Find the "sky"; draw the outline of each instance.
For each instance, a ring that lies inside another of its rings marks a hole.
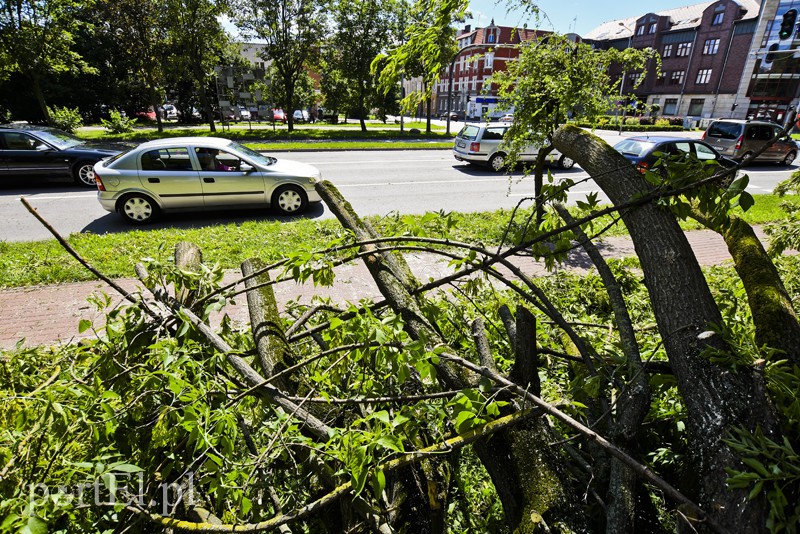
[[[604,22],[631,17],[678,7],[702,3],[702,0],[649,0],[645,2],[635,2],[627,0],[540,0],[535,2],[547,17],[541,19],[538,27],[543,30],[584,35]],[[498,3],[493,0],[470,0],[470,9],[474,18],[465,22],[474,28],[488,25],[493,17],[496,24],[502,26],[521,26],[527,22],[529,29],[537,26],[534,19],[521,17],[520,12],[507,13],[507,4],[502,1]]]

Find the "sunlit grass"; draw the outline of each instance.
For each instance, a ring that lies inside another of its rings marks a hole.
[[[211,264],[218,263],[225,269],[236,269],[245,258],[258,257],[270,262],[282,257],[288,250],[301,247],[312,251],[326,248],[332,240],[343,235],[344,231],[337,221],[331,219],[321,220],[297,219],[293,220],[254,220],[237,223],[218,224],[202,228],[188,229],[173,228],[132,230],[128,232],[100,235],[86,233],[70,235],[68,240],[76,250],[103,272],[112,277],[134,277],[134,265],[144,257],[169,258],[176,243],[180,241],[192,241],[203,249],[205,261]],[[13,287],[89,280],[92,276],[59,246],[55,240],[15,243],[0,242],[0,287]],[[481,242],[488,246],[496,245],[501,241],[512,211],[502,210],[472,214],[453,214],[458,223],[448,236],[452,239],[469,242]],[[435,234],[442,225],[442,218],[413,215],[393,216],[368,218],[379,232],[387,235],[405,231],[409,228],[423,227]],[[742,216],[753,225],[783,219],[784,213],[777,207],[781,200],[772,195],[755,195],[756,205]],[[625,235],[624,225],[616,224],[606,235]],[[529,210],[517,214],[517,222],[522,221],[529,214]],[[611,219],[597,221],[595,228],[603,228]],[[800,202],[800,196],[786,196],[788,200]],[[684,228],[696,228],[698,225],[686,224]]]

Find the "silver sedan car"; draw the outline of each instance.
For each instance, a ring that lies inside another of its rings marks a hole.
[[[161,211],[209,210],[258,207],[273,207],[280,213],[289,215],[302,213],[310,203],[322,201],[313,185],[322,178],[320,171],[313,166],[289,160],[281,160],[261,154],[228,139],[208,137],[186,137],[150,141],[114,157],[100,161],[94,167],[98,190],[98,200],[105,210],[118,213],[131,223],[141,224],[150,221]]]

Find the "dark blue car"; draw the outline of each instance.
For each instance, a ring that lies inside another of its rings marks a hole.
[[[720,163],[723,167],[730,168],[737,166],[736,162],[719,154],[715,149],[703,141],[688,138],[665,136],[638,136],[625,139],[616,144],[614,148],[635,165],[642,172],[651,168],[661,157],[693,154],[699,161],[714,160]]]
[[[102,159],[116,155],[131,148],[120,144],[86,142],[63,131],[54,128],[34,126],[15,126],[11,127],[0,127],[0,176],[70,176],[79,184],[88,187],[96,188],[93,165]]]

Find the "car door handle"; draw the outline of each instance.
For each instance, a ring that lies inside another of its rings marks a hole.
[[[160,183],[160,179],[158,178],[148,178],[148,182],[151,183]]]
[[[210,177],[204,177],[203,180],[206,183],[214,183],[215,181],[215,179]]]

